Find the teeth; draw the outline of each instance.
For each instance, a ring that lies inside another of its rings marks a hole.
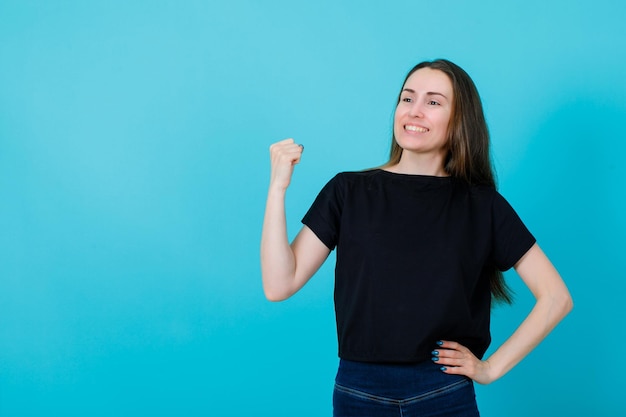
[[[428,129],[421,127],[410,125],[406,125],[405,128],[406,130],[411,131],[423,133],[428,132]]]

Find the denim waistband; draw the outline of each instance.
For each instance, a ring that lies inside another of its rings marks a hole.
[[[350,388],[374,395],[390,398],[401,399],[410,398],[463,381],[470,381],[468,377],[457,375],[449,375],[442,372],[440,366],[429,361],[411,364],[377,363],[358,362],[341,359],[335,382],[344,387]]]

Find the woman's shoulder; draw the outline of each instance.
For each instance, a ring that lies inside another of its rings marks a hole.
[[[486,184],[468,184],[467,186],[468,190],[472,195],[476,195],[478,197],[492,197],[498,194],[498,192],[495,186]]]
[[[324,193],[333,193],[338,196],[343,196],[357,192],[361,192],[367,190],[371,190],[374,184],[380,182],[380,169],[376,168],[357,171],[342,171],[337,173],[331,178],[327,182],[322,191]]]
[[[376,176],[380,173],[381,169],[377,168],[372,168],[358,171],[342,171],[336,174],[330,181],[339,182],[345,184],[353,183],[357,182],[366,181]]]
[[[481,204],[481,206],[489,206],[492,211],[498,212],[511,210],[512,208],[508,201],[494,185],[472,185],[469,189],[469,194],[475,204]]]

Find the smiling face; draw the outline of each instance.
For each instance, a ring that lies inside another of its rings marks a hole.
[[[403,158],[410,156],[404,154],[431,156],[440,160],[442,167],[444,162],[447,151],[448,125],[452,114],[453,100],[453,88],[450,79],[444,72],[428,68],[421,68],[409,76],[404,85],[396,109],[394,119],[394,135],[398,144],[403,150]]]

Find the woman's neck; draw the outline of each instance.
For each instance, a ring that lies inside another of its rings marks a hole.
[[[439,155],[434,155],[414,154],[403,150],[400,160],[397,164],[386,167],[384,169],[390,172],[413,175],[423,175],[443,177],[449,176],[449,174],[445,171],[443,163],[443,156]]]

